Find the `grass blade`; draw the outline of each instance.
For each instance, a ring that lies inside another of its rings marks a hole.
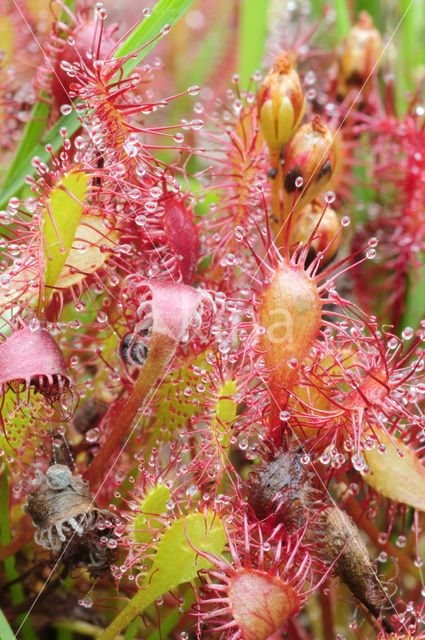
[[[38,100],[34,105],[30,115],[30,118],[26,126],[21,139],[13,161],[5,178],[4,185],[7,185],[14,175],[19,171],[21,160],[29,155],[44,133],[47,123],[49,115],[50,107],[47,101],[45,102]],[[70,18],[64,9],[62,9],[60,19],[65,23],[70,24]],[[71,11],[74,11],[75,5],[75,0],[64,0],[64,5],[68,7]]]
[[[267,24],[268,0],[244,0],[240,5],[239,25],[238,48],[238,61],[237,70],[240,76],[241,87],[246,87],[253,72],[260,67],[263,54],[267,28]]]
[[[6,618],[1,610],[0,611],[0,637],[4,640],[13,640],[15,639],[15,635],[12,630]]]
[[[335,0],[336,22],[335,26],[338,39],[343,38],[347,35],[350,29],[351,25],[349,9],[348,5],[347,0]]]

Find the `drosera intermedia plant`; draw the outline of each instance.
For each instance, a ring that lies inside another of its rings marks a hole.
[[[0,73],[1,156],[3,169],[0,220],[0,380],[1,412],[0,559],[0,637],[28,640],[98,638],[102,640],[187,640],[192,637],[222,640],[415,640],[424,637],[423,597],[424,429],[424,308],[411,297],[422,286],[424,185],[422,149],[424,114],[420,73],[424,60],[407,46],[417,77],[411,96],[403,96],[407,80],[387,53],[393,46],[398,64],[407,59],[396,36],[399,29],[406,43],[415,30],[408,5],[400,1],[401,22],[390,31],[391,9],[365,13],[363,2],[338,2],[324,10],[318,2],[287,3],[285,8],[243,0],[222,5],[211,0],[160,0],[150,9],[123,2],[119,13],[91,0],[54,0],[40,19],[31,0],[6,8],[3,22],[13,35],[20,18],[30,30],[5,41]]]

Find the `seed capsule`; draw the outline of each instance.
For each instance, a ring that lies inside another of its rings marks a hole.
[[[351,30],[347,38],[344,49],[339,62],[338,85],[338,94],[341,99],[345,98],[353,89],[361,90],[364,96],[370,91],[371,85],[371,76],[376,66],[382,51],[382,39],[380,33],[374,28],[372,17],[365,11],[361,11],[358,22]]]
[[[311,243],[311,249],[315,255],[322,251],[322,257],[321,266],[323,267],[334,258],[339,248],[341,241],[341,236],[338,232],[341,226],[337,215],[335,211],[328,207],[323,214],[324,206],[320,200],[315,200],[301,211],[297,215],[291,228],[290,237],[290,244],[296,246],[301,242],[304,246],[314,232],[314,238]],[[315,228],[319,222],[318,229]]]
[[[285,148],[283,167],[282,166],[284,200],[283,205],[283,219],[281,223],[285,221],[292,209],[297,213],[330,186],[330,182],[335,172],[337,161],[337,153],[333,135],[326,125],[322,122],[319,116],[315,116],[313,121],[300,127]]]
[[[113,551],[101,544],[101,537],[107,534],[113,538],[114,517],[111,512],[97,508],[88,486],[79,475],[74,475],[67,465],[55,464],[49,467],[44,475],[39,473],[38,481],[27,499],[27,503],[24,509],[31,517],[37,529],[34,538],[36,543],[53,552],[61,552],[60,560],[71,567],[81,565],[86,566],[93,577],[98,577],[108,572],[115,555]]]
[[[271,156],[280,154],[282,147],[287,143],[298,127],[303,115],[305,107],[305,101],[299,75],[290,62],[286,52],[282,52],[277,58],[273,67],[264,80],[257,95],[257,103],[258,115],[262,132],[268,146]]]

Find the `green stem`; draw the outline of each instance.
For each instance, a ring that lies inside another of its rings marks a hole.
[[[0,611],[0,637],[4,640],[13,640],[15,639],[15,635],[12,630],[6,618],[1,610]]]
[[[161,621],[161,628],[154,631],[146,640],[162,640],[165,638],[171,637],[172,632],[175,630],[179,623],[181,618],[181,609],[186,612],[196,600],[195,592],[191,590],[184,595],[184,604],[180,608],[180,612],[178,609],[174,609],[171,614],[166,617],[165,620]]]
[[[336,22],[336,31],[339,38],[345,37],[349,32],[351,25],[350,19],[349,8],[346,0],[335,0]]]
[[[150,605],[154,603],[156,599],[163,595],[161,591],[150,588],[149,588],[138,591],[133,597],[130,602],[128,602],[125,608],[98,637],[97,640],[115,640],[120,632],[131,624],[134,619]]]
[[[237,67],[240,78],[241,86],[244,87],[248,86],[250,76],[260,67],[264,50],[264,46],[267,29],[268,0],[244,0],[240,4],[238,46],[238,63]]]
[[[9,471],[5,467],[1,478],[0,499],[0,537],[2,548],[11,542],[11,535],[9,515]],[[17,620],[20,625],[21,636],[23,640],[37,640],[37,638],[30,621],[24,613],[17,617]],[[4,559],[4,567],[7,580],[11,581],[18,577],[19,575],[15,567],[15,558],[13,554]],[[21,583],[16,583],[10,586],[11,599],[12,605],[19,604],[25,599]]]

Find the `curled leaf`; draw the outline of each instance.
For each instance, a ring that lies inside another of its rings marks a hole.
[[[190,286],[170,281],[150,281],[134,278],[126,291],[125,295],[132,298],[136,307],[136,323],[133,330],[140,335],[145,335],[149,329],[153,340],[157,338],[164,338],[177,344],[196,338],[203,340],[204,334],[212,318],[213,310],[212,298],[204,291],[198,290]]]
[[[47,263],[44,280],[46,287],[53,287],[62,271],[69,253],[73,244],[76,231],[80,223],[87,189],[87,175],[82,172],[65,174],[61,181],[57,183],[51,193],[42,216],[44,251]]]
[[[383,496],[397,502],[410,505],[420,511],[425,511],[425,468],[414,451],[399,439],[389,437],[384,431],[380,430],[376,433],[381,444],[387,448],[384,454],[376,447],[372,450],[362,452],[369,471],[363,474],[364,480],[374,489]]]
[[[15,332],[4,342],[0,346],[0,387],[2,395],[6,394],[12,383],[16,382],[16,406],[20,406],[20,382],[25,386],[27,402],[30,397],[30,386],[35,391],[41,393],[49,404],[53,404],[60,400],[60,410],[63,414],[61,419],[69,419],[75,409],[77,396],[72,386],[61,350],[48,331],[39,327],[34,330],[29,326]],[[3,408],[11,405],[6,403]]]
[[[184,204],[181,200],[176,197],[171,197],[163,201],[164,211],[164,226],[168,241],[172,249],[180,259],[180,271],[184,282],[189,284],[192,280],[199,256],[199,236],[197,228],[193,221],[192,213]]]
[[[43,382],[40,378],[47,378],[47,383],[51,385],[60,378],[70,382],[63,356],[59,347],[47,330],[40,328],[34,331],[28,326],[23,329],[15,332],[4,342],[0,346],[0,385],[2,386],[13,381],[22,381],[29,385],[32,381]]]
[[[65,264],[61,273],[56,283],[59,288],[67,288],[78,284],[84,280],[86,276],[93,273],[103,266],[109,255],[109,250],[113,247],[118,236],[117,231],[106,226],[103,217],[100,216],[82,215],[79,225],[75,232],[75,236]]]

